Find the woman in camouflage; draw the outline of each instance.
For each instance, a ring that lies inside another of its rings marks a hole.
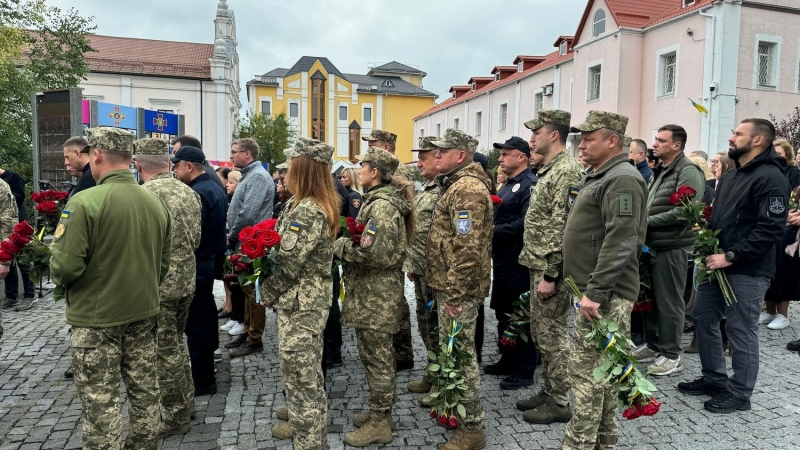
[[[393,440],[391,411],[395,401],[396,375],[392,335],[398,331],[404,285],[402,267],[406,255],[407,243],[413,231],[413,196],[411,183],[391,177],[400,162],[386,150],[370,147],[366,154],[358,156],[362,163],[360,174],[362,185],[367,190],[356,223],[364,225],[364,230],[357,244],[349,238],[340,238],[335,245],[335,254],[345,262],[346,298],[343,304],[342,323],[355,329],[359,356],[364,367],[369,389],[368,412],[355,415],[353,422],[358,430],[346,434],[344,441],[353,447],[363,447],[375,443],[387,444]]]
[[[294,195],[286,204],[278,220],[276,229],[281,237],[278,262],[281,272],[268,278],[260,287],[261,303],[277,310],[279,349],[282,373],[288,404],[288,411],[279,411],[277,416],[288,416],[288,423],[283,422],[273,427],[272,434],[277,439],[292,439],[296,450],[318,450],[327,448],[327,404],[321,367],[323,343],[322,337],[329,310],[332,285],[331,269],[334,241],[339,230],[339,200],[334,188],[329,169],[333,148],[320,141],[301,138],[287,154],[291,161],[286,178],[289,189]]]

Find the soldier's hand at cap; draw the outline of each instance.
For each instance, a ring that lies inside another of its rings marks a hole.
[[[445,315],[450,318],[455,318],[460,314],[462,310],[462,306],[450,306],[449,304],[445,304],[444,308],[445,312]]]
[[[537,296],[540,300],[544,300],[551,297],[555,294],[555,282],[549,282],[543,279],[538,285],[537,290]]]
[[[599,313],[600,304],[593,301],[584,295],[579,305],[580,306],[579,311],[582,316],[586,319],[590,321],[597,319],[601,319],[602,317]]]

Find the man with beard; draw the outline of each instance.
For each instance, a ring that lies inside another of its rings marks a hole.
[[[756,380],[759,367],[758,321],[763,299],[775,271],[774,245],[783,237],[787,216],[789,183],[783,172],[786,163],[774,150],[775,129],[770,121],[762,119],[745,119],[735,130],[729,141],[729,157],[735,161],[735,168],[727,171],[720,180],[709,225],[712,230],[718,230],[720,253],[706,257],[705,264],[708,270],[723,270],[737,300],[727,308],[718,282],[706,281],[698,285],[694,313],[702,376],[694,381],[677,384],[679,391],[691,395],[711,395],[712,399],[705,402],[704,406],[709,412],[722,413],[751,410],[750,400]],[[732,346],[732,377],[728,377],[719,327],[722,317],[726,318],[725,330]]]

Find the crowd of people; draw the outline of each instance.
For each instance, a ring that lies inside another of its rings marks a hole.
[[[499,347],[500,360],[482,367],[483,373],[500,376],[500,388],[512,391],[532,385],[535,367],[541,367],[542,389],[516,403],[525,421],[540,424],[567,423],[562,449],[613,449],[617,441],[617,395],[610,384],[595,381],[593,371],[603,359],[588,336],[596,319],[607,318],[638,344],[629,351],[655,377],[669,376],[683,370],[682,352],[699,352],[702,377],[677,384],[680,393],[711,396],[704,408],[717,414],[748,410],[758,371],[758,326],[779,330],[789,325],[788,301],[800,298],[800,285],[793,276],[798,266],[800,173],[792,146],[776,138],[773,124],[763,119],[745,119],[729,138],[730,150],[713,155],[687,151],[687,133],[679,124],[660,127],[652,146],[626,135],[627,116],[594,110],[579,124],[564,110],[543,110],[525,124],[532,136],[497,143],[499,171],[493,174],[474,137],[450,128],[441,136],[422,136],[413,150],[422,183],[414,183],[410,170],[395,157],[396,134],[374,129],[358,166],[331,175],[332,145],[300,137],[271,177],[260,162],[257,142],[238,138],[230,147],[234,170],[210,167],[198,139],[182,135],[170,146],[160,139],[135,139],[125,130],[99,127],[63,143],[66,168],[77,179],[50,248],[52,282],[66,288],[66,319],[71,328],[72,371],[82,408],[84,448],[156,448],[159,437],[190,432],[195,397],[217,392],[214,363],[222,358],[219,331],[233,337],[224,347],[232,359],[262,352],[267,308],[275,309],[280,361],[287,406],[277,409],[273,438],[292,440],[296,449],[327,449],[326,370],[342,365],[342,325],[354,328],[359,359],[365,370],[367,410],[353,416],[354,429],[343,440],[354,448],[393,442],[397,371],[414,369],[409,303],[413,303],[425,353],[438,354],[452,324],[458,322],[457,346],[471,356],[459,371],[464,380],[458,418],[439,424],[455,431],[440,450],[485,449],[480,381],[486,297],[499,325],[490,334]],[[241,230],[273,218],[282,241],[276,258],[280,271],[256,286],[226,280],[224,305],[217,309],[212,284],[222,277],[226,255],[241,253]],[[707,225],[719,232],[719,253],[697,260],[693,252],[698,226],[682,218],[671,195],[687,186],[714,209]],[[5,239],[26,214],[13,172],[1,171],[0,231]],[[632,312],[640,292],[640,260],[643,250],[653,255],[649,296],[655,307],[646,312]],[[425,371],[405,388],[419,395],[420,407],[435,408],[440,402],[432,374]],[[528,339],[509,341],[507,332],[519,313],[519,297],[530,292]],[[696,280],[697,266],[725,272],[737,300],[727,307],[718,282]],[[24,310],[30,296],[27,284],[20,304],[14,283],[7,282],[4,309]],[[119,381],[127,388],[130,428],[123,442]],[[569,133],[580,133],[577,159],[566,150]],[[352,219],[358,232],[343,234],[340,217]],[[723,351],[728,346],[732,354],[733,376],[727,376]],[[683,332],[693,329],[696,335],[688,348],[680,346]],[[570,278],[583,295],[577,299],[565,284]],[[405,280],[413,283],[414,299],[404,297]],[[568,316],[575,309],[574,332],[569,331]],[[1,264],[0,277],[5,277],[14,266]],[[138,182],[129,169],[134,153]],[[800,350],[800,340],[789,343],[789,350]]]

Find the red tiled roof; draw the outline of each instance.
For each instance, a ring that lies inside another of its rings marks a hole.
[[[468,85],[453,85],[449,90],[449,92],[457,91],[462,90],[470,90],[472,86]]]
[[[545,59],[545,56],[535,56],[523,55],[519,55],[514,59],[513,64],[517,64],[521,61],[541,61]]]
[[[697,0],[695,4],[684,8],[680,5],[674,9],[670,10],[659,16],[654,18],[643,27],[646,28],[679,16],[686,13],[708,6],[716,0]]]
[[[494,77],[489,77],[473,76],[475,77],[471,77],[468,81],[468,83],[477,82],[489,82],[494,81]]]
[[[507,72],[516,71],[518,70],[517,66],[495,66],[490,73],[494,74],[498,72]]]
[[[616,24],[621,27],[638,28],[645,28],[681,15],[685,13],[711,4],[715,0],[696,0],[696,4],[683,8],[683,2],[679,0],[604,0]],[[576,37],[580,35],[589,18],[589,14],[596,0],[589,0],[587,4],[575,35]]]
[[[558,47],[562,41],[566,41],[570,42],[574,41],[574,36],[568,36],[562,35],[558,37],[554,44],[555,47]]]
[[[480,95],[488,91],[499,88],[521,78],[526,77],[548,67],[561,63],[572,58],[574,52],[570,51],[565,55],[559,57],[558,50],[542,57],[534,57],[542,59],[542,62],[533,67],[521,72],[516,72],[505,79],[494,83],[490,83],[483,87],[471,92],[458,96],[458,99],[449,98],[414,118],[414,120],[427,116],[450,106]]]
[[[92,47],[98,51],[86,53],[85,58],[91,72],[100,72],[199,79],[211,79],[209,59],[212,55],[214,46],[210,44],[205,44],[108,36],[96,35],[87,36]]]

